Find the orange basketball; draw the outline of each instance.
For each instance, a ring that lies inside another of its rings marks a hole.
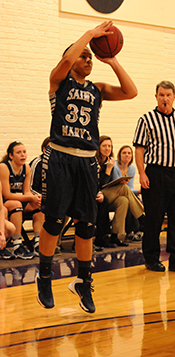
[[[123,46],[123,42],[124,42],[122,33],[121,32],[116,26],[112,25],[109,29],[109,31],[113,31],[113,34],[111,34],[107,36],[102,36],[98,38],[93,38],[90,42],[90,47],[93,52],[97,55],[102,58],[113,57],[120,52]]]

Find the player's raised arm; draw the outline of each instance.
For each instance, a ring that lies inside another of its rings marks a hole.
[[[138,93],[137,88],[131,78],[121,65],[119,63],[116,57],[108,58],[101,58],[97,57],[99,60],[110,65],[112,68],[118,79],[120,83],[120,86],[115,86],[105,83],[95,83],[101,92],[102,96],[102,100],[122,100],[131,99],[135,97]]]
[[[108,30],[111,25],[112,25],[112,21],[111,20],[109,21],[105,21],[98,26],[85,32],[78,40],[69,47],[68,48],[60,61],[57,65],[52,71],[50,75],[50,93],[51,93],[57,90],[61,81],[65,78],[75,62],[78,58],[86,46],[90,41],[93,37],[99,37],[104,35],[111,34]]]

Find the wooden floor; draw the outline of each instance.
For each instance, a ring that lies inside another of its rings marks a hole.
[[[168,262],[165,261],[166,273],[147,271],[143,265],[100,272],[93,274],[95,290],[93,296],[96,306],[96,312],[92,314],[87,314],[79,307],[78,298],[67,289],[68,284],[75,278],[70,277],[53,281],[53,289],[55,300],[55,307],[50,310],[44,309],[37,303],[35,283],[0,289],[0,356],[23,357],[87,357],[107,356],[124,357],[157,356],[162,357],[175,356],[175,273],[168,271]]]

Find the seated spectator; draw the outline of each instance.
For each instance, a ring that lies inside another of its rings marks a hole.
[[[113,157],[113,148],[112,141],[110,137],[104,135],[100,137],[100,142],[99,151],[97,151],[96,156],[99,162],[100,188],[103,194],[107,197],[109,205],[109,211],[115,212],[114,217],[112,221],[112,226],[111,243],[118,245],[128,245],[124,242],[126,233],[125,232],[125,222],[128,209],[129,208],[135,218],[139,220],[140,225],[143,225],[144,219],[144,213],[143,206],[127,185],[129,179],[125,179],[119,184],[111,187],[103,188],[103,185],[107,184],[113,180],[112,176],[114,167],[115,161]]]
[[[117,156],[117,160],[114,165],[112,176],[113,180],[117,179],[121,177],[128,176],[133,177],[128,181],[127,185],[136,196],[137,196],[141,193],[141,189],[135,189],[134,186],[134,182],[135,172],[136,170],[134,165],[132,164],[133,160],[133,152],[132,148],[128,145],[123,145],[119,150]],[[143,234],[144,233],[139,231],[139,221],[134,217],[130,211],[129,209],[127,214],[126,221],[126,232],[128,236],[129,239],[136,241],[138,241],[142,239]]]
[[[137,197],[140,193],[141,195],[141,188],[137,189],[134,188],[134,180],[136,169],[134,165],[132,164],[133,160],[133,152],[132,148],[128,145],[123,145],[119,150],[117,155],[117,159],[115,162],[113,171],[112,175],[112,179],[114,180],[119,178],[120,177],[128,176],[132,177],[128,182],[127,184],[128,186]]]
[[[13,254],[6,249],[6,238],[10,238],[15,232],[15,226],[10,222],[8,220],[6,216],[7,213],[5,207],[3,206],[2,191],[2,186],[0,181],[0,258],[5,259],[14,259],[15,257]]]
[[[16,231],[12,236],[13,244],[14,254],[16,258],[27,259],[32,259],[35,255],[39,256],[39,236],[40,232],[44,219],[44,214],[40,211],[41,203],[41,194],[33,195],[30,189],[30,174],[31,176],[30,166],[26,163],[27,155],[25,146],[19,141],[14,141],[9,145],[7,149],[7,154],[3,158],[0,164],[0,178],[2,185],[2,193],[4,202],[4,206],[7,208],[10,221],[14,224]],[[23,217],[23,211],[32,213],[34,236],[34,253],[30,252],[26,250],[22,242],[21,232]]]

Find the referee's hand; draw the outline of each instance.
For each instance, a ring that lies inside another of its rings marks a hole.
[[[146,173],[144,173],[140,175],[140,182],[141,186],[145,189],[149,189],[150,188],[150,184],[148,176],[147,177]]]

